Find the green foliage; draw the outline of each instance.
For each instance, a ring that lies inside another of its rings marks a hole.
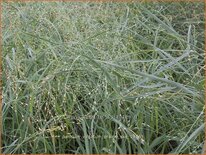
[[[3,3],[3,37],[3,121],[3,131],[2,135],[3,145],[3,153],[70,153],[93,154],[100,153],[121,154],[128,153],[132,154],[139,153],[202,153],[204,143],[204,52],[204,4],[200,2],[144,3],[131,3],[51,2],[40,2],[18,3]]]

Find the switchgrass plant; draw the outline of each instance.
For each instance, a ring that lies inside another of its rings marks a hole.
[[[114,3],[110,2],[104,3],[78,2],[36,2],[20,3],[3,3],[2,28],[3,50],[2,54],[3,64],[3,103],[3,126],[2,138],[3,144],[3,153],[81,153],[88,154],[107,153],[111,154],[128,153],[132,154],[139,153],[202,153],[204,142],[204,42],[204,2],[184,2]]]

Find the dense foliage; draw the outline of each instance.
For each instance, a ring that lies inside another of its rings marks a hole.
[[[2,137],[4,153],[121,153],[202,153],[204,143],[204,29],[204,3],[198,2],[181,2],[131,3],[51,2],[3,3],[2,26],[3,51],[2,55],[3,61],[3,120],[3,130]]]

